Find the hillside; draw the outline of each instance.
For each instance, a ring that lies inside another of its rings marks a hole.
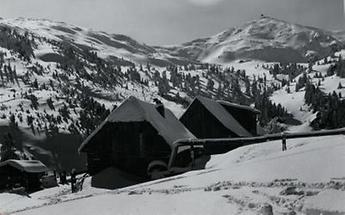
[[[142,64],[150,63],[155,65],[164,66],[172,64],[185,64],[191,62],[186,58],[181,58],[177,56],[173,56],[166,53],[160,53],[155,48],[136,41],[128,36],[119,34],[110,34],[103,32],[95,31],[81,27],[72,25],[62,22],[58,22],[42,19],[34,19],[19,18],[15,19],[1,19],[0,24],[3,26],[7,26],[23,32],[29,32],[47,40],[58,42],[72,43],[83,51],[96,51],[99,55],[100,58],[109,60],[121,65]],[[46,62],[55,62],[60,57],[47,48],[36,56]]]
[[[196,94],[210,97],[249,104],[254,102],[251,92],[243,93],[245,87],[249,89],[250,80],[242,71],[211,65],[188,64],[183,66],[171,64],[164,68],[150,63],[140,64],[135,60],[123,55],[123,50],[132,47],[136,54],[140,53],[145,55],[154,49],[140,44],[127,37],[91,31],[71,25],[44,20],[22,19],[7,20],[1,19],[0,26],[0,122],[4,129],[3,135],[10,131],[14,137],[16,148],[23,153],[20,157],[40,156],[43,152],[45,163],[58,169],[64,168],[70,169],[71,161],[68,166],[59,164],[63,156],[66,164],[68,159],[77,160],[77,151],[78,144],[100,124],[110,112],[127,97],[134,96],[142,100],[153,102],[153,98],[158,98],[179,116]],[[100,41],[96,44],[95,37],[115,41],[124,45],[122,49]],[[26,138],[17,138],[24,135]]]
[[[336,31],[332,32],[334,33],[336,38],[341,41],[344,42],[345,42],[345,31],[343,30],[338,30],[340,31]]]
[[[91,188],[86,183],[82,192],[74,194],[69,193],[68,188],[64,186],[32,194],[31,198],[18,196],[14,194],[0,194],[0,207],[3,212],[14,212],[14,214],[92,214],[96,213],[103,214],[113,211],[119,214],[151,214],[156,212],[168,214],[220,214],[224,213],[237,214],[257,214],[268,205],[272,206],[274,214],[341,214],[345,212],[343,203],[345,199],[344,192],[345,186],[344,173],[342,166],[345,161],[344,150],[344,135],[334,136],[318,137],[292,140],[288,140],[288,150],[282,153],[280,141],[276,141],[243,147],[222,155],[212,157],[205,170],[189,172],[183,175],[137,185],[119,190],[109,191]]]
[[[1,108],[0,117],[3,124],[26,129],[36,136],[45,135],[53,135],[60,132],[87,135],[105,118],[110,111],[124,99],[131,95],[150,102],[157,97],[178,116],[195,95],[200,95],[250,105],[260,98],[264,90],[273,91],[279,80],[271,77],[270,71],[272,63],[265,67],[263,61],[255,61],[244,63],[233,63],[227,66],[221,66],[205,64],[190,64],[182,66],[177,64],[169,64],[165,67],[161,67],[146,61],[142,65],[131,54],[145,56],[157,51],[153,48],[139,43],[128,37],[121,35],[112,35],[102,32],[97,32],[64,23],[42,20],[19,18],[21,19],[0,19],[0,48]],[[122,43],[122,46],[114,45]]]
[[[289,131],[306,131],[314,129],[327,129],[335,128],[331,123],[337,121],[337,127],[344,127],[344,123],[339,120],[342,119],[343,103],[344,101],[343,96],[345,92],[344,88],[345,84],[345,77],[343,73],[343,67],[338,66],[344,62],[342,57],[345,53],[343,51],[335,53],[333,57],[327,57],[317,62],[307,70],[293,78],[283,87],[279,90],[273,93],[270,99],[275,103],[279,103],[287,109],[298,120],[303,123],[302,125],[289,127]],[[330,123],[319,128],[319,125],[314,125],[310,126],[313,122],[318,120],[318,118],[323,118],[318,121],[326,121]],[[312,95],[312,101],[308,101],[306,100],[308,96],[306,94]],[[330,105],[333,101],[340,105],[338,106]],[[310,88],[316,89],[312,93]],[[318,98],[316,94],[320,94]]]
[[[302,63],[314,58],[322,58],[329,55],[333,49],[337,49],[343,46],[343,43],[337,39],[334,33],[311,27],[293,24],[273,18],[267,17],[262,17],[259,19],[253,20],[241,26],[237,27],[231,28],[208,38],[198,39],[169,49],[183,56],[189,56],[202,62],[215,63],[228,63],[237,59],[252,59],[261,60],[269,62],[298,63]]]
[[[94,31],[65,23],[34,19],[0,19],[0,123],[4,132],[13,132],[15,141],[15,145],[21,153],[20,157],[28,157],[37,156],[48,164],[58,169],[62,168],[71,169],[69,159],[80,160],[76,153],[78,144],[100,124],[110,112],[126,98],[132,96],[151,103],[155,97],[159,99],[179,117],[192,99],[198,95],[254,106],[261,111],[260,124],[269,133],[280,132],[287,129],[294,131],[304,131],[313,129],[310,125],[316,117],[318,111],[305,101],[305,91],[303,87],[295,91],[296,82],[307,72],[312,83],[316,84],[320,81],[325,86],[321,90],[328,94],[334,90],[338,93],[337,86],[342,80],[338,74],[326,75],[327,71],[339,57],[341,52],[337,53],[326,62],[322,59],[316,62],[311,71],[308,64],[296,63],[276,63],[271,59],[259,60],[264,55],[255,52],[270,47],[285,50],[294,49],[303,54],[312,48],[326,56],[331,50],[330,46],[342,44],[329,33],[314,28],[291,24],[271,18],[264,17],[210,38],[198,40],[178,47],[152,47],[138,42],[126,36]],[[255,53],[252,60],[239,56],[243,60],[228,59],[224,61],[209,52],[202,59],[191,53],[182,51],[181,47],[191,47],[193,52],[195,47],[206,47],[203,43],[215,50],[224,50],[220,47],[236,48],[236,53],[247,52]],[[337,124],[313,127],[319,129],[343,127],[342,121]],[[221,65],[203,64],[206,58]],[[314,77],[320,70],[323,77]],[[65,155],[66,149],[71,154]],[[284,50],[284,56],[289,56]],[[61,166],[61,159],[65,164]]]
[[[151,47],[123,35],[100,32],[64,23],[34,19],[0,19],[0,134],[12,133],[17,156],[22,159],[33,158],[39,159],[53,169],[59,170],[85,169],[85,157],[77,153],[78,146],[108,115],[118,105],[130,95],[151,103],[156,97],[179,117],[196,95],[253,106],[262,111],[258,121],[267,133],[279,133],[283,131],[309,131],[345,127],[345,69],[344,50],[338,51],[343,45],[342,32],[336,33],[290,23],[267,17],[263,17],[208,38],[200,39],[174,47]],[[107,213],[110,209],[122,214],[151,214],[157,211],[169,214],[216,214],[223,213],[242,214],[257,214],[265,204],[271,205],[275,214],[302,214],[308,211],[313,214],[329,211],[331,215],[345,213],[342,203],[344,199],[344,173],[342,167],[344,160],[344,136],[329,136],[288,141],[288,152],[281,152],[281,143],[277,141],[243,147],[223,155],[213,156],[206,169],[115,191],[108,191],[91,188],[89,178],[85,183],[83,192],[71,194],[68,185],[36,192],[29,197],[6,193],[0,194],[0,212],[15,212],[19,214],[46,214]],[[312,58],[312,63],[305,63]]]

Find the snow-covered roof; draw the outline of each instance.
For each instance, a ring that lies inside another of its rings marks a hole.
[[[154,105],[140,100],[132,96],[127,99],[107,117],[105,121],[83,142],[78,151],[83,151],[86,145],[90,143],[92,139],[103,127],[106,123],[123,122],[141,122],[146,121],[150,123],[157,131],[159,135],[163,137],[167,143],[171,146],[178,140],[193,139],[197,139],[175,116],[171,111],[165,108],[165,118],[159,113]]]
[[[228,102],[229,101],[218,100],[217,102],[221,104],[221,105],[233,107],[239,109],[250,111],[256,114],[260,114],[261,112],[258,110],[249,106],[242,105],[234,103]]]
[[[30,173],[42,173],[48,171],[48,168],[41,162],[37,160],[15,160],[11,159],[0,163],[0,167],[6,166],[8,165],[13,167],[19,170]]]
[[[245,136],[247,137],[252,136],[232,115],[220,104],[214,100],[199,96],[194,99],[200,101],[209,112],[215,116],[218,120],[220,122],[227,128],[236,134],[241,137]]]

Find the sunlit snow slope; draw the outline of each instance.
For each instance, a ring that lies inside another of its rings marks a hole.
[[[345,139],[343,135],[289,140],[287,141],[288,151],[281,152],[281,141],[276,141],[243,147],[223,155],[213,157],[205,170],[190,172],[183,175],[142,184],[119,190],[107,192],[100,190],[91,189],[86,186],[85,190],[76,194],[70,194],[63,186],[59,195],[53,188],[50,197],[48,189],[34,195],[31,199],[25,197],[17,198],[16,204],[12,204],[14,196],[10,200],[0,201],[0,208],[5,212],[15,211],[19,214],[107,214],[111,211],[120,214],[226,214],[258,214],[264,205],[268,204],[272,206],[274,214],[304,214],[311,211],[322,213],[327,211],[331,214],[344,213],[345,209],[343,205],[345,198],[345,172],[343,166],[345,162]],[[31,209],[25,209],[29,203]],[[1,194],[0,199],[7,195]]]

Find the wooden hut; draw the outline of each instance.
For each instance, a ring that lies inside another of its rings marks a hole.
[[[41,181],[42,176],[49,170],[44,164],[39,161],[35,160],[8,160],[0,163],[0,189],[9,189],[17,187],[24,187],[28,191],[35,191],[40,189],[42,184]]]
[[[214,100],[199,96],[193,100],[193,101],[182,116],[181,115],[180,121],[198,138],[204,139],[207,138],[218,138],[241,137],[249,137],[253,136],[236,118],[247,117],[242,115],[239,115],[235,118],[222,104]]]
[[[256,109],[249,106],[241,105],[224,101],[218,100],[220,101],[216,101],[223,106],[246,130],[254,136],[258,136],[257,127],[257,122],[258,116],[260,113],[260,111]]]
[[[159,160],[167,163],[174,143],[179,140],[186,139],[195,139],[195,136],[185,128],[181,122],[177,119],[171,111],[163,107],[141,101],[134,97],[129,97],[117,108],[110,114],[107,118],[82,144],[78,151],[87,153],[87,169],[90,174],[94,175],[107,168],[114,167],[119,170],[139,177],[146,178],[148,164],[152,161]]]

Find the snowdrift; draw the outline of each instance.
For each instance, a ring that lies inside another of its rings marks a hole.
[[[334,136],[316,137],[287,140],[288,151],[281,152],[281,141],[275,141],[243,147],[222,155],[212,157],[205,170],[191,172],[181,175],[150,182],[112,191],[108,191],[91,188],[87,183],[81,193],[71,194],[66,187],[55,188],[35,194],[30,198],[18,197],[16,204],[9,204],[14,198],[8,194],[0,194],[0,212],[14,212],[14,214],[96,214],[107,214],[111,213],[124,214],[251,214],[259,214],[262,208],[272,207],[273,214],[340,214],[344,214],[345,188],[345,138],[342,134]],[[59,193],[56,189],[60,189]]]

